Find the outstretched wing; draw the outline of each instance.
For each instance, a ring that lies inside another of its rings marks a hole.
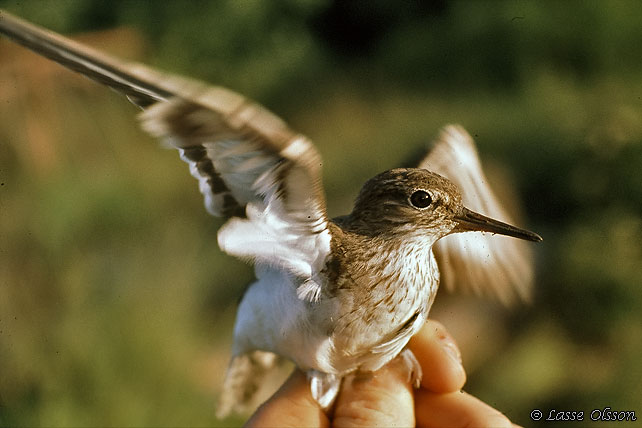
[[[533,264],[528,245],[523,241],[506,237],[475,232],[453,234],[439,240],[434,247],[443,282],[448,289],[459,288],[471,289],[478,294],[491,294],[507,305],[518,299],[526,301],[530,299],[533,276]],[[464,205],[473,210],[508,223],[512,222],[491,189],[483,172],[472,137],[461,126],[449,125],[444,128],[431,151],[419,166],[440,174],[454,182],[461,191]]]
[[[144,110],[140,116],[143,128],[154,136],[162,138],[179,151],[181,158],[189,164],[192,175],[199,180],[199,187],[204,197],[207,210],[215,216],[246,215],[245,219],[236,218],[229,221],[219,233],[219,244],[224,251],[242,257],[278,265],[291,271],[314,295],[318,289],[313,277],[321,268],[329,249],[329,235],[321,178],[321,159],[313,144],[304,136],[294,132],[280,119],[264,108],[229,90],[182,77],[158,72],[141,64],[123,62],[29,23],[0,10],[0,32],[32,50],[90,78],[121,92]]]

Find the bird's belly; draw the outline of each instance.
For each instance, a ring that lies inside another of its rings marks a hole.
[[[296,295],[296,286],[289,275],[278,270],[271,269],[249,288],[240,305],[235,330],[235,355],[256,349],[274,352],[291,360],[302,369],[342,375],[358,369],[367,371],[376,370],[396,356],[424,323],[438,286],[438,273],[426,275],[421,273],[408,277],[399,276],[399,282],[378,284],[365,292],[361,289],[340,289],[333,297],[322,297],[320,301],[312,303],[303,301]]]
[[[429,262],[412,271],[397,270],[400,274],[392,277],[392,281],[380,281],[373,287],[364,286],[343,290],[336,298],[344,303],[339,306],[336,321],[331,337],[334,346],[333,363],[338,372],[342,372],[360,369],[365,371],[376,370],[396,356],[404,348],[411,337],[423,326],[437,291],[439,282],[439,274],[437,269],[432,269],[435,264],[434,259],[430,253]]]
[[[292,361],[304,371],[311,369],[327,373],[334,373],[330,356],[333,348],[329,334],[333,310],[333,302],[321,302],[313,304],[303,301],[296,295],[296,285],[288,273],[275,269],[263,269],[260,278],[248,288],[239,306],[234,333],[234,354],[239,355],[254,350],[261,350],[275,353]],[[315,317],[321,318],[323,322],[313,322]]]
[[[396,356],[405,346],[409,340],[421,327],[425,321],[431,301],[430,294],[430,286],[425,286],[415,292],[403,290],[391,296],[382,297],[370,303],[356,305],[353,311],[348,315],[344,315],[342,320],[337,325],[332,337],[334,348],[333,363],[338,373],[347,372],[357,369],[368,371],[376,370]]]

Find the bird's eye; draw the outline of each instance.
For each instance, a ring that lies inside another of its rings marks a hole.
[[[410,201],[413,206],[417,208],[426,208],[432,203],[432,199],[429,193],[423,190],[416,190],[410,197]]]

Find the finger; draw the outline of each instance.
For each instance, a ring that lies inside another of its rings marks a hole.
[[[345,378],[335,406],[334,413],[333,425],[343,427],[376,426],[415,426],[413,392],[408,380],[407,368],[399,357],[381,369],[373,373],[351,375]]]
[[[410,340],[409,346],[423,369],[424,375],[420,386],[434,392],[441,393],[459,391],[465,383],[466,375],[461,360],[461,355],[458,348],[453,339],[442,324],[436,321],[428,320],[420,332]]]
[[[329,427],[329,420],[311,395],[309,384],[305,375],[296,369],[289,378],[273,396],[259,407],[250,420],[246,423],[246,427],[298,427],[302,426],[317,427]]]
[[[514,427],[505,415],[474,397],[462,391],[445,394],[440,394],[424,390],[418,390],[415,396],[415,408],[418,427],[427,428],[435,427],[444,428],[503,427],[510,428]]]

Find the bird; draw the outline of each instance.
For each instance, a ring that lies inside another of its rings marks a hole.
[[[416,167],[391,169],[375,175],[363,185],[349,214],[329,219],[321,178],[322,158],[310,139],[290,129],[286,123],[267,109],[233,91],[135,63],[120,60],[25,21],[0,9],[0,33],[36,52],[121,93],[143,110],[138,116],[143,130],[175,147],[197,181],[209,214],[229,218],[218,232],[218,244],[223,251],[254,264],[256,281],[248,286],[239,304],[234,330],[233,349],[217,411],[219,417],[247,409],[267,372],[285,358],[307,374],[312,396],[324,410],[331,409],[346,375],[357,372],[375,372],[396,357],[403,359],[411,383],[417,387],[423,375],[419,364],[406,344],[425,323],[439,286],[467,288],[494,296],[506,303],[529,299],[533,276],[533,261],[526,241],[541,242],[539,234],[515,226],[486,181],[473,138],[459,125],[444,126],[431,151]]]

